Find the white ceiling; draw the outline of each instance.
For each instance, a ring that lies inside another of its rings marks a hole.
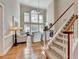
[[[38,1],[39,1],[39,8],[47,9],[47,7],[52,0],[24,0],[19,0],[20,3],[26,5],[33,6],[34,7],[38,7]]]

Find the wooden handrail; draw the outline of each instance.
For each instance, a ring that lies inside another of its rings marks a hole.
[[[61,15],[52,25],[48,30],[50,30],[50,28],[52,28],[62,17],[64,14],[76,3],[73,2],[62,14]]]
[[[71,30],[70,29],[74,23],[78,18],[78,15],[74,15],[74,16],[72,20],[66,28],[65,31]]]

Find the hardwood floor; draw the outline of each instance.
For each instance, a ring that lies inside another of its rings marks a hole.
[[[1,57],[0,58],[1,59],[27,59],[24,57],[28,56],[24,53],[27,51],[25,51],[27,47],[27,45],[25,44],[19,44],[16,46],[11,48],[11,49],[5,56]],[[33,49],[33,50],[35,54],[37,57],[37,59],[45,59],[41,52],[41,43],[37,42],[39,43],[33,43],[33,47],[32,45]]]

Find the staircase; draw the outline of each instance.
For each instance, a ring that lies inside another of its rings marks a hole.
[[[51,38],[55,40],[50,40],[48,43],[48,47],[47,45],[48,49],[45,50],[45,54],[46,52],[47,59],[68,59],[68,54],[67,56],[68,50],[68,40],[67,35],[63,33],[63,31],[68,29],[68,26],[70,26],[70,24],[74,23],[77,18],[78,18],[77,15],[73,15],[69,21],[64,25],[66,26],[62,26],[64,27],[60,30],[61,31],[57,33],[59,34],[55,34],[57,35],[53,38]]]
[[[71,49],[72,45],[71,44],[72,41],[71,41],[71,36],[70,36],[71,34],[74,35],[73,30],[74,29],[74,25],[77,19],[78,19],[78,15],[74,15],[74,12],[73,13],[70,13],[70,11],[75,4],[74,2],[61,14],[60,17],[48,28],[48,27],[46,27],[44,28],[44,33],[45,33],[45,39],[44,39],[44,47],[43,47],[43,50],[42,49],[43,53],[45,55],[46,58],[45,59],[73,59],[71,58],[71,52],[72,52],[72,49]],[[52,39],[47,42],[46,41],[47,40],[47,33],[46,32],[49,31],[50,29],[53,28],[53,26],[55,27],[55,25],[57,26],[58,24],[61,25],[61,26],[60,25],[58,29],[57,28],[55,34],[53,35]],[[56,22],[60,22],[62,17],[63,18],[63,16],[67,15],[68,16],[69,13],[71,14],[73,14],[69,16],[70,17],[70,19],[68,18],[68,20],[64,20],[62,19],[62,22],[63,24],[60,24]],[[72,38],[75,39],[73,38],[74,36]],[[75,11],[75,10],[74,10]],[[59,20],[60,20],[60,21]],[[57,24],[57,25],[56,25]]]

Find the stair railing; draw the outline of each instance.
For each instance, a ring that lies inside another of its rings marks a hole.
[[[66,15],[66,13],[70,13],[68,12],[70,8],[71,9],[74,5],[76,3],[73,2],[61,15],[49,28],[46,28],[47,26],[44,28],[44,32],[45,38],[44,39],[46,40],[43,40],[44,44],[45,47],[46,45],[47,35],[47,31],[51,30],[51,28],[55,28],[53,27],[57,25],[56,24],[60,21],[62,17]],[[65,19],[63,22],[62,20],[60,27],[62,26],[62,23],[66,21]],[[72,16],[71,14],[70,18]],[[56,34],[55,31],[54,33]],[[72,12],[72,14],[73,14],[73,13]],[[58,29],[58,28],[57,27],[57,29]]]
[[[74,1],[62,14],[61,15],[52,25],[48,30],[49,30],[61,19],[64,15],[74,4]]]
[[[53,40],[48,40],[50,41],[46,43],[47,39],[47,31],[51,30],[61,19],[62,17],[66,15],[66,13],[67,13],[71,12],[69,10],[73,7],[75,3],[73,2],[61,15],[51,26],[51,27],[48,28],[47,25],[44,29],[44,31],[45,37],[43,43],[44,41],[44,47],[45,49],[49,46],[52,41]],[[63,26],[62,23],[59,30],[58,28],[58,30],[52,38],[52,39],[56,39],[55,38],[58,34],[58,32],[59,34],[62,29],[66,24],[69,20],[70,19],[67,20],[65,20],[61,23],[65,22]],[[72,16],[71,14],[70,18]],[[73,14],[73,13],[72,12],[72,14]]]

